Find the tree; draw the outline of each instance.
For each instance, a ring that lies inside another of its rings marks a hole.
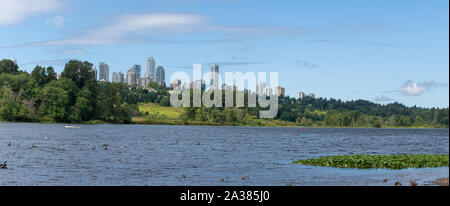
[[[42,90],[41,94],[41,98],[42,102],[40,108],[41,114],[50,118],[58,122],[67,122],[69,114],[69,103],[70,101],[69,92],[68,92],[61,88],[50,86],[45,86]]]
[[[0,74],[3,73],[14,73],[12,74],[18,73],[18,65],[13,61],[8,59],[4,59],[0,61]]]
[[[343,117],[342,124],[343,122],[343,126],[350,126],[352,121],[351,117],[349,115],[345,114]]]
[[[92,69],[94,65],[86,61],[83,62],[75,60],[70,60],[65,66],[64,70],[61,74],[62,78],[72,79],[71,80],[79,87],[77,88],[82,88],[87,84],[94,83],[95,81],[95,71]]]
[[[0,118],[7,121],[16,121],[20,119],[20,103],[19,103],[16,95],[14,95],[12,91],[8,88],[4,89],[2,89],[0,97]]]
[[[72,115],[70,119],[74,122],[86,121],[90,120],[90,118],[92,115],[93,108],[92,107],[92,102],[86,98],[81,96],[79,96],[76,101],[73,111],[71,114]]]
[[[54,70],[52,66],[48,66],[50,67],[47,67],[47,72],[46,70],[48,81],[49,82],[56,80],[57,80],[57,74]]]
[[[93,113],[95,104],[95,102],[92,96],[92,92],[86,87],[85,86],[78,94],[74,107],[75,113],[77,113],[79,117],[80,118],[74,118],[73,122],[74,121],[78,120],[79,121],[87,121],[94,117]]]
[[[42,87],[43,86],[49,82],[56,80],[56,73],[55,73],[53,68],[52,67],[44,68],[46,67],[36,66],[33,70],[31,74],[31,76],[38,84],[38,85]]]
[[[414,124],[417,126],[419,126],[423,124],[423,119],[419,116],[417,115],[414,120]]]
[[[80,90],[77,86],[71,79],[63,78],[64,79],[55,80],[50,82],[46,84],[46,87],[51,87],[58,88],[62,89],[67,92],[69,99],[68,105],[70,106],[74,105],[77,97]]]

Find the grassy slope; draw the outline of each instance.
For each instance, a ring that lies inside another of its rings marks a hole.
[[[159,115],[165,115],[168,119],[172,120],[176,120],[183,112],[183,110],[182,108],[170,107],[166,107],[151,103],[147,103],[143,104],[139,104],[139,110],[142,112],[148,112],[151,114],[159,113]]]
[[[166,118],[155,120],[150,120],[143,117],[133,117],[132,122],[139,124],[158,124],[181,125],[206,125],[219,126],[223,124],[212,122],[185,121],[179,120],[179,116],[184,113],[183,108],[167,107],[152,103],[139,103],[139,110],[144,113],[147,112],[150,114],[158,114],[158,116],[164,115]],[[253,122],[247,125],[225,124],[223,125],[232,126],[296,126],[296,124],[291,122],[287,122],[279,120],[267,119],[258,119],[257,120],[255,116]]]

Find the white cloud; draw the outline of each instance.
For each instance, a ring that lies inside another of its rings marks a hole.
[[[18,23],[23,20],[34,15],[51,12],[60,8],[62,4],[59,0],[1,0],[0,5],[0,25],[12,25]]]
[[[430,90],[436,88],[443,88],[448,87],[448,83],[439,83],[434,80],[419,82],[417,83],[411,80],[407,80],[401,87],[400,90],[402,94],[413,96],[419,96],[425,92],[426,90]]]
[[[87,53],[86,50],[78,48],[69,48],[71,49],[64,50],[63,53],[66,54],[71,55],[78,54],[82,54]]]
[[[144,14],[142,15],[125,15],[118,18],[113,24],[89,30],[82,35],[76,37],[63,39],[31,43],[23,46],[80,46],[99,45],[118,44],[131,41],[130,38],[126,38],[127,35],[137,35],[160,34],[171,34],[176,33],[180,34],[194,31],[204,24],[205,17],[200,15],[184,14]]]
[[[273,35],[296,35],[300,34],[302,29],[295,27],[259,26],[220,26],[209,23],[210,17],[197,14],[183,14],[161,13],[149,13],[145,14],[123,15],[116,19],[112,24],[88,30],[81,35],[69,38],[65,38],[57,40],[51,40],[11,46],[10,47],[45,46],[80,46],[103,45],[143,42],[170,42],[170,40],[154,40],[159,36],[167,37],[170,35],[181,35],[193,33],[208,34],[217,34],[227,37],[216,40],[195,40],[192,42],[203,42],[230,41],[230,35],[237,39],[242,38],[238,35],[252,35],[256,36]]]
[[[46,20],[46,24],[50,24],[54,26],[56,28],[60,28],[62,27],[64,22],[64,18],[60,16],[53,16],[55,17]]]
[[[409,80],[403,84],[401,88],[401,90],[404,94],[414,96],[418,96],[422,94],[424,92],[425,88],[417,83],[412,81],[413,80]]]

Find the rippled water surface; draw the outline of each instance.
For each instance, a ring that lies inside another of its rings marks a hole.
[[[406,184],[411,180],[424,184],[437,178],[448,177],[449,168],[409,169],[402,170],[372,169],[368,170],[329,168],[297,165],[290,163],[294,160],[330,155],[357,154],[396,154],[400,153],[423,154],[449,154],[449,129],[361,129],[309,128],[302,130],[298,128],[226,127],[136,125],[79,125],[79,129],[67,129],[65,125],[55,124],[0,123],[0,161],[8,160],[8,169],[0,170],[0,185],[287,185],[393,185],[396,180]],[[242,176],[250,176],[243,181]]]

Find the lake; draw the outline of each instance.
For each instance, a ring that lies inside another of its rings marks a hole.
[[[408,186],[411,179],[423,185],[432,180],[443,177],[448,177],[449,168],[433,168],[396,170],[384,169],[353,169],[306,166],[293,164],[293,160],[331,155],[360,154],[449,154],[449,129],[367,129],[333,128],[308,128],[304,130],[297,128],[239,127],[138,125],[73,125],[81,128],[65,128],[65,124],[4,123],[0,123],[0,161],[8,160],[8,169],[0,169],[0,185],[167,185],[336,185],[393,185],[397,180]]]

